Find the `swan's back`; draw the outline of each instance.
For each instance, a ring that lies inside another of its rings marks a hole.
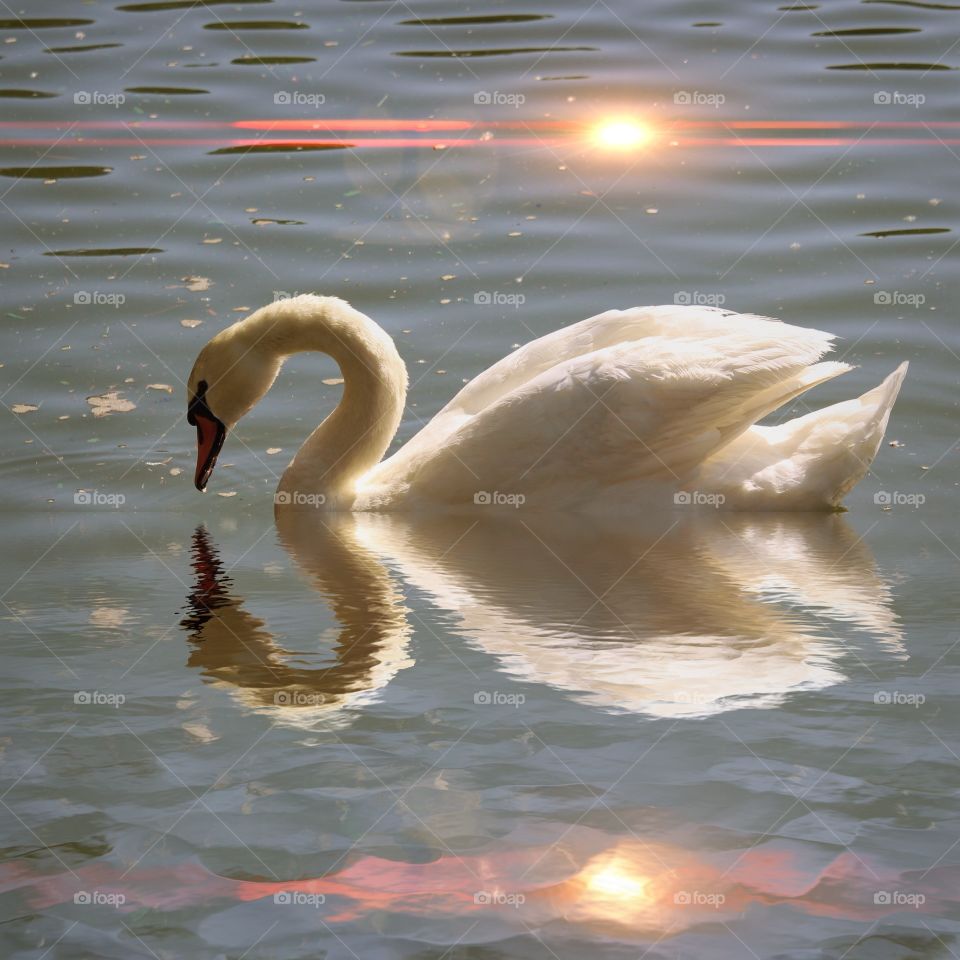
[[[541,508],[641,505],[673,504],[674,493],[703,475],[702,466],[771,411],[811,387],[850,368],[842,363],[816,363],[831,348],[833,334],[715,308],[669,305],[612,310],[557,331],[521,347],[469,382],[417,436],[369,475],[362,494],[363,505],[379,508],[422,501],[464,505],[496,499]]]

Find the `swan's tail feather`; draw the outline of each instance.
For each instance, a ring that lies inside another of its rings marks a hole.
[[[752,397],[746,409],[739,412],[738,420],[751,425],[811,389],[852,369],[851,365],[838,361],[825,361],[806,367],[787,379],[782,381]]]
[[[724,506],[734,509],[767,509],[788,510],[837,509],[843,497],[866,475],[881,443],[892,408],[909,367],[905,361],[879,385],[856,399],[848,400],[771,427],[753,426],[704,463],[697,481],[702,490],[724,495]],[[817,364],[805,373],[812,378],[811,386],[842,371],[815,371],[835,364]]]

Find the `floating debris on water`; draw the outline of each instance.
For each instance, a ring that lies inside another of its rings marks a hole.
[[[101,417],[117,412],[128,412],[133,410],[137,407],[133,402],[122,397],[118,391],[110,391],[102,395],[90,396],[86,398],[92,409],[93,417]]]

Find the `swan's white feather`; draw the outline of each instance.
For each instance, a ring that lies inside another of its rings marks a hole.
[[[831,347],[834,335],[761,317],[705,307],[663,306],[609,311],[536,340],[493,365],[463,388],[418,435],[364,478],[358,506],[374,509],[419,501],[472,504],[477,493],[525,496],[528,507],[550,508],[655,498],[665,498],[699,480],[708,493],[715,476],[703,474],[703,465],[752,428],[756,421],[812,386],[850,369],[843,363],[816,363]],[[824,507],[837,491],[827,484],[816,493]],[[760,496],[750,506],[763,506]]]

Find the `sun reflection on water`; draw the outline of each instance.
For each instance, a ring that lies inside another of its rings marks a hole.
[[[646,866],[636,857],[615,849],[592,859],[577,876],[577,913],[582,912],[592,920],[614,920],[620,922],[635,921],[655,904],[657,896],[653,888],[653,879]]]

